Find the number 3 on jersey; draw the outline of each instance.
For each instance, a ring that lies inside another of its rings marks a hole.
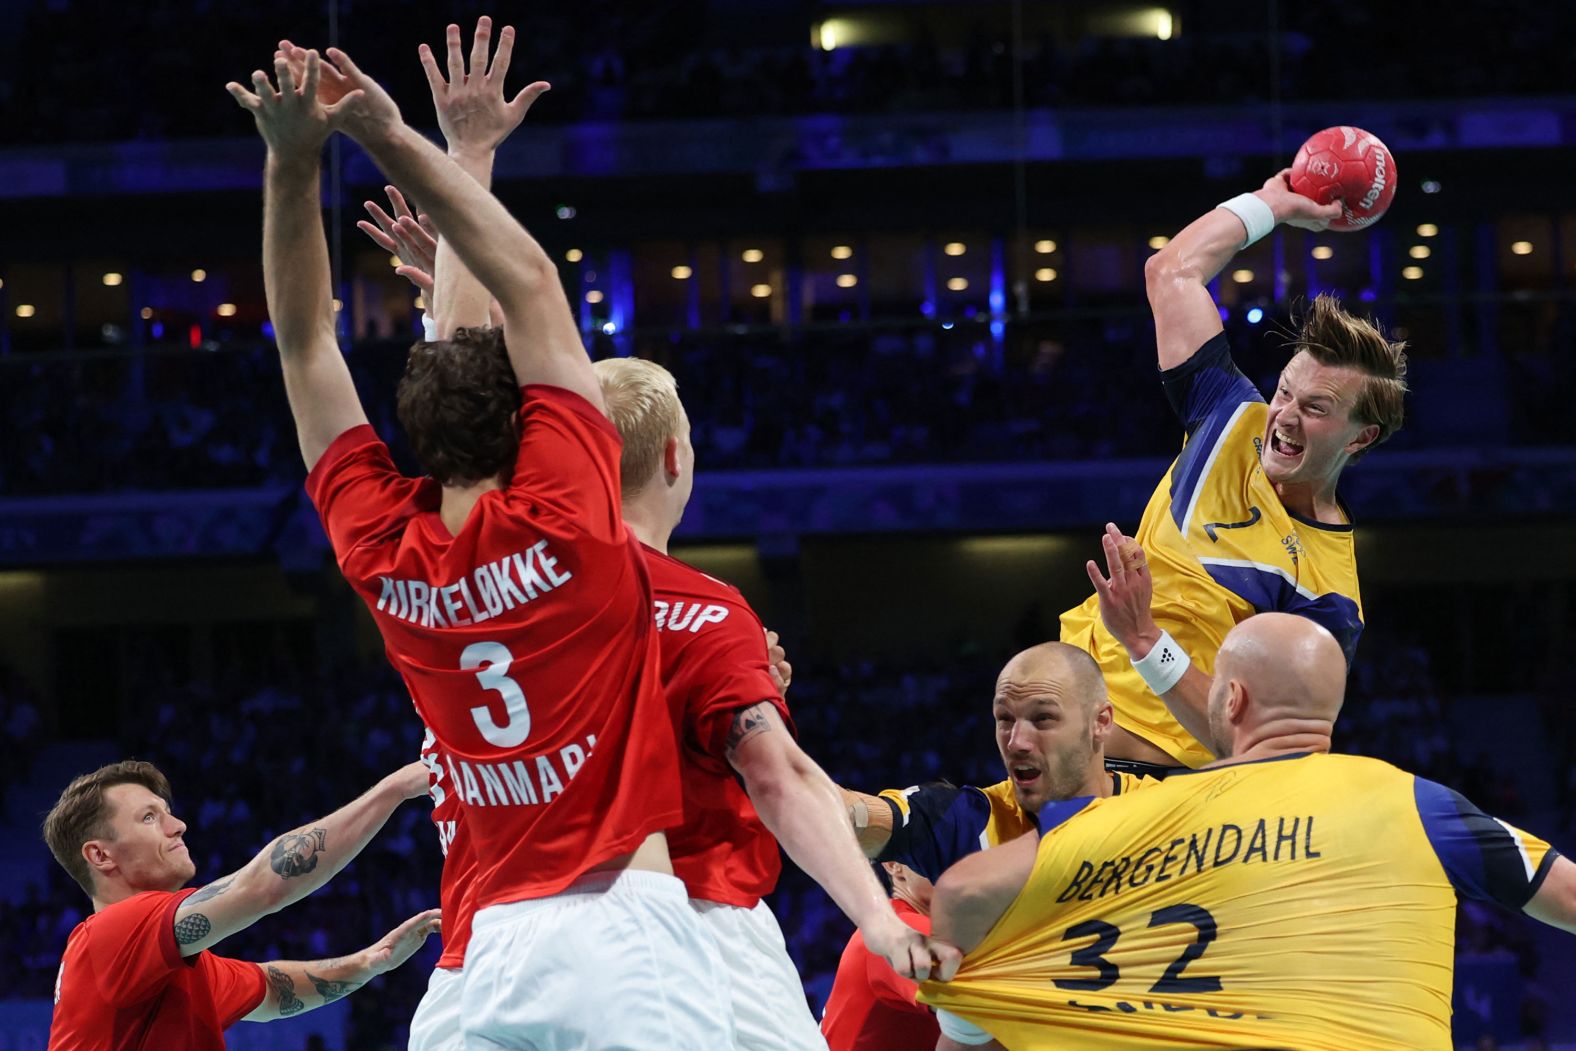
[[[489,707],[485,704],[469,709],[477,727],[487,742],[502,749],[521,745],[529,735],[531,720],[526,700],[519,686],[507,673],[514,658],[505,646],[496,642],[478,642],[466,647],[459,658],[462,670],[474,670],[478,681],[483,689],[497,692],[504,699],[506,719],[501,726],[496,722]]]

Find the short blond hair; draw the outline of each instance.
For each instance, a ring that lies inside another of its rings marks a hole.
[[[1408,368],[1405,341],[1391,341],[1376,323],[1344,311],[1337,297],[1321,293],[1306,308],[1291,347],[1293,353],[1306,352],[1320,364],[1354,369],[1364,375],[1350,417],[1361,424],[1378,426],[1380,432],[1373,442],[1351,457],[1353,462],[1397,432],[1403,424]]]
[[[660,365],[640,358],[612,358],[596,362],[594,366],[609,417],[623,440],[621,463],[622,492],[626,497],[642,489],[659,470],[667,441],[681,433],[685,417],[674,376]]]

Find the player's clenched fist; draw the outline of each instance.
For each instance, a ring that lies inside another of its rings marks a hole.
[[[930,938],[905,924],[890,909],[880,922],[879,929],[863,928],[861,932],[869,950],[885,958],[899,975],[920,981],[931,980],[948,981],[953,977],[961,961],[961,952],[951,944]]]

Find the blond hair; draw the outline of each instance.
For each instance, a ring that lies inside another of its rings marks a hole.
[[[627,497],[643,488],[659,470],[667,441],[681,433],[685,416],[678,394],[676,380],[665,368],[647,360],[635,358],[612,358],[596,362],[594,366],[609,416],[623,441],[621,464],[622,492]]]
[[[1349,367],[1363,374],[1364,378],[1351,413],[1352,418],[1362,424],[1379,426],[1379,433],[1375,440],[1352,457],[1353,462],[1398,431],[1403,423],[1408,365],[1404,341],[1390,341],[1375,323],[1346,312],[1334,295],[1318,295],[1309,306],[1291,345],[1293,353],[1305,352],[1322,365]]]

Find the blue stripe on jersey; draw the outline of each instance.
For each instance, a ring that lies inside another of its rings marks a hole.
[[[1520,911],[1536,892],[1558,855],[1551,847],[1535,869],[1515,830],[1486,814],[1454,790],[1420,777],[1414,777],[1414,799],[1426,834],[1453,887],[1464,897],[1494,902]]]
[[[1094,800],[1092,796],[1049,801],[1038,813],[1039,835],[1042,837],[1087,807]]]
[[[1186,429],[1189,439],[1178,458],[1171,475],[1170,503],[1172,516],[1179,529],[1185,534],[1187,513],[1195,501],[1198,488],[1212,462],[1220,441],[1245,403],[1263,402],[1264,398],[1234,364],[1226,336],[1223,331],[1207,342],[1184,363],[1161,373],[1162,384],[1169,402]]]
[[[1318,595],[1296,584],[1285,571],[1279,567],[1243,560],[1200,558],[1200,562],[1215,581],[1251,604],[1257,612],[1277,611],[1304,616],[1326,628],[1341,646],[1350,665],[1363,625],[1356,601],[1337,593]]]

